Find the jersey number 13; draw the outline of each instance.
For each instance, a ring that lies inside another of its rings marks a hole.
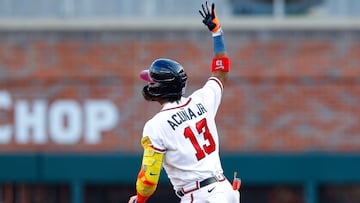
[[[196,151],[196,156],[198,161],[199,160],[203,159],[206,155],[211,153],[215,151],[216,145],[215,147],[215,142],[209,130],[206,119],[205,118],[196,123],[196,128],[197,132],[193,132],[190,127],[186,127],[184,130],[184,136],[189,139]],[[203,134],[203,136],[204,140],[208,141],[208,143],[203,145],[204,146],[200,146],[198,141],[197,140],[196,135],[201,135],[199,134]]]

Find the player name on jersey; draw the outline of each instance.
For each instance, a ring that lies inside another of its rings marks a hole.
[[[180,125],[184,122],[193,119],[198,117],[196,116],[201,116],[202,114],[207,112],[207,111],[204,106],[200,103],[196,104],[197,109],[193,110],[190,107],[186,108],[182,108],[178,111],[176,113],[172,114],[171,119],[167,120],[168,123],[174,131],[179,125]]]

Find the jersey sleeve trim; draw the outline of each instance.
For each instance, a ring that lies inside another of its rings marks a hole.
[[[215,77],[211,77],[207,80],[212,80],[216,82],[219,86],[221,90],[221,92],[222,92],[224,88],[223,85],[219,79]]]
[[[150,146],[156,151],[160,153],[163,153],[167,151],[164,149],[157,148],[152,145]]]

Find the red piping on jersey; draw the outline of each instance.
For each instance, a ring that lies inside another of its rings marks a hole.
[[[223,86],[221,82],[220,82],[218,78],[214,77],[210,77],[209,80],[212,80],[216,82],[216,84],[217,82],[220,87],[222,92],[223,90]]]
[[[190,203],[193,203],[194,199],[193,194],[190,194],[191,199]]]
[[[189,100],[184,104],[180,106],[175,107],[167,109],[160,110],[162,111],[173,110],[174,109],[181,108],[188,105],[190,103],[191,99],[190,97]]]
[[[154,147],[155,146],[151,145],[152,148],[157,151],[161,152],[165,152],[166,150]]]

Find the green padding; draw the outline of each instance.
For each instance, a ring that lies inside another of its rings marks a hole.
[[[54,155],[43,155],[43,174],[42,179],[45,181],[64,181],[79,180],[89,182],[130,182],[132,183],[136,181],[137,172],[139,171],[141,162],[141,155],[127,155],[103,154],[81,155],[64,155],[56,154]]]
[[[333,183],[354,182],[360,182],[360,154],[329,154],[305,153],[303,154],[246,154],[238,155],[240,154],[225,155],[222,157],[225,174],[228,178],[231,178],[233,171],[237,171],[241,179],[246,182],[253,183],[302,183],[310,181]]]
[[[321,183],[333,183],[360,182],[360,154],[339,154],[313,153],[291,154],[282,154],[222,154],[221,157],[226,177],[227,176],[231,181],[234,171],[238,171],[238,176],[245,184],[300,183],[302,184],[310,182]],[[92,183],[93,182],[110,182],[135,183],[137,174],[139,170],[141,162],[141,154],[48,154],[18,155],[0,154],[0,181],[26,181],[57,182],[69,182],[76,181]],[[169,182],[163,170],[159,182]]]
[[[39,177],[38,171],[39,157],[36,155],[11,154],[0,154],[0,181],[4,182],[11,181],[30,181],[30,182],[38,179]]]

